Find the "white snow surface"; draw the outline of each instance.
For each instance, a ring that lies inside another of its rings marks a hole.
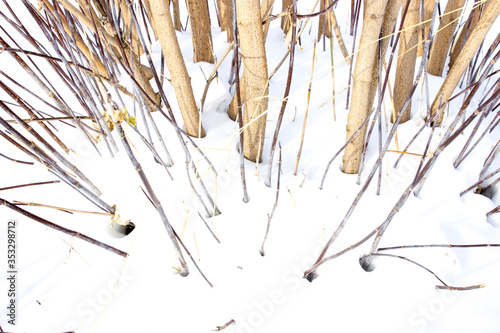
[[[336,122],[333,117],[330,48],[318,42],[304,145],[297,176],[293,175],[305,111],[314,39],[317,34],[317,18],[310,21],[296,50],[291,90],[279,138],[282,157],[279,199],[265,247],[265,257],[258,254],[276,197],[279,150],[272,161],[272,185],[265,185],[271,143],[286,83],[288,58],[270,82],[270,98],[262,163],[245,162],[249,202],[244,204],[240,177],[237,126],[224,112],[231,99],[229,80],[232,53],[224,61],[209,89],[202,116],[207,137],[195,140],[218,172],[217,178],[198,152],[191,148],[193,160],[222,213],[214,218],[203,216],[220,240],[218,244],[197,214],[204,213],[187,182],[184,153],[173,129],[158,113],[153,114],[176,164],[170,168],[172,181],[131,128],[124,128],[135,152],[170,220],[213,287],[209,287],[187,256],[190,275],[184,278],[175,273],[178,261],[166,230],[153,206],[141,191],[141,183],[114,131],[119,151],[113,159],[102,142],[98,145],[101,157],[79,131],[59,123],[57,135],[75,152],[68,157],[103,193],[102,200],[117,207],[122,217],[133,221],[137,228],[125,238],[114,238],[109,231],[109,217],[77,213],[72,214],[42,207],[22,207],[48,220],[87,235],[130,253],[127,259],[44,226],[5,207],[0,207],[1,224],[0,326],[8,332],[210,332],[232,319],[236,321],[222,332],[500,332],[500,248],[426,248],[393,250],[389,252],[413,260],[429,269],[450,286],[486,285],[482,288],[468,291],[436,290],[437,277],[410,262],[389,257],[378,257],[373,272],[363,271],[358,259],[370,250],[372,240],[321,266],[313,283],[302,278],[345,215],[362,186],[356,184],[356,176],[340,172],[341,155],[332,164],[322,190],[318,189],[327,163],[346,140],[346,90],[349,70],[335,41]],[[472,126],[442,153],[418,197],[412,195],[390,225],[381,241],[381,247],[417,244],[500,244],[500,213],[486,219],[486,213],[500,204],[499,194],[491,200],[472,191],[460,197],[459,193],[476,181],[484,162],[500,135],[500,127],[481,140],[471,155],[456,170],[452,165],[471,132]],[[331,255],[357,242],[383,222],[413,177],[421,158],[406,154],[398,168],[392,167],[399,154],[388,152],[382,163],[381,195],[377,196],[375,178],[347,224],[328,251]],[[74,190],[62,183],[1,191],[1,198],[92,211],[99,210]],[[16,326],[9,325],[6,306],[8,285],[6,260],[7,220],[17,219],[18,303]],[[58,179],[39,163],[23,165],[0,158],[1,187]],[[189,30],[178,35],[198,100],[214,65],[193,62]],[[425,96],[418,87],[413,99],[412,120],[398,127],[398,144],[401,151],[423,123]],[[287,50],[278,19],[272,22],[266,44],[269,73],[275,68]],[[45,95],[5,51],[0,56],[0,69],[45,99]],[[347,46],[350,51],[354,39],[348,34],[349,2],[341,1],[335,9]],[[363,184],[378,155],[378,135],[376,130],[368,148],[361,180]],[[452,103],[443,128],[436,128],[431,148],[433,152],[464,98],[460,96]],[[229,45],[212,17],[214,52],[219,58]],[[2,138],[0,153],[22,160],[30,158]],[[409,152],[421,154],[431,129],[427,127]],[[165,92],[175,112],[179,112],[172,87],[166,84]],[[431,99],[444,79],[429,76]],[[27,96],[27,100],[42,111],[49,109],[44,104]],[[159,65],[160,45],[153,45],[153,60]],[[299,1],[299,12],[309,13],[309,2]],[[488,36],[489,43],[500,31],[497,23]],[[42,36],[35,24],[26,23],[30,30]],[[478,134],[492,120],[491,116],[481,124]],[[387,121],[383,120],[383,140],[387,135]],[[65,92],[59,80],[52,83]],[[476,96],[468,114],[479,101]],[[1,100],[12,101],[2,92]],[[498,157],[490,172],[499,166]],[[23,14],[20,4],[13,7]],[[280,13],[279,2],[273,11]]]

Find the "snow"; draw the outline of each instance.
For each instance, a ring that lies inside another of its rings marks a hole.
[[[227,57],[209,89],[202,116],[207,137],[195,140],[218,172],[217,179],[198,153],[191,149],[192,158],[222,213],[214,218],[205,218],[222,243],[217,243],[197,214],[203,211],[187,183],[183,151],[172,128],[158,112],[153,115],[173,157],[172,181],[133,131],[124,129],[171,223],[214,288],[209,287],[187,256],[190,275],[182,279],[176,272],[178,262],[167,233],[155,209],[141,191],[141,182],[114,132],[120,151],[112,159],[103,143],[99,144],[100,156],[78,131],[58,124],[58,136],[74,151],[68,158],[103,191],[103,200],[118,207],[121,216],[134,222],[136,229],[127,237],[115,238],[109,230],[110,217],[66,212],[40,207],[23,207],[55,223],[82,233],[130,253],[127,259],[41,225],[4,207],[0,207],[3,225],[10,219],[18,220],[18,315],[16,326],[9,325],[6,306],[0,308],[0,325],[5,331],[46,332],[141,332],[146,331],[209,332],[233,319],[237,322],[224,329],[224,333],[331,331],[350,332],[490,332],[499,331],[500,255],[498,248],[427,248],[394,250],[389,253],[407,257],[428,268],[452,287],[485,284],[485,288],[467,291],[437,290],[438,281],[433,275],[407,261],[386,257],[375,258],[376,269],[369,273],[360,268],[359,258],[370,251],[371,241],[321,266],[313,283],[303,278],[304,271],[310,268],[348,210],[361,187],[356,184],[356,176],[340,172],[341,156],[334,161],[321,191],[319,185],[328,162],[345,141],[346,112],[345,107],[348,69],[335,42],[336,122],[332,112],[330,53],[318,43],[305,140],[297,176],[293,174],[305,109],[317,21],[311,20],[297,49],[291,92],[279,138],[283,155],[279,200],[262,257],[259,251],[276,195],[278,152],[274,156],[271,188],[265,185],[270,146],[286,83],[288,59],[270,82],[270,99],[263,159],[259,165],[245,161],[250,202],[244,204],[240,178],[237,128],[224,112],[231,98],[228,81],[232,54]],[[418,197],[411,196],[390,225],[380,245],[384,247],[417,244],[488,244],[500,243],[500,214],[486,218],[486,213],[500,204],[500,195],[489,198],[470,192],[461,197],[459,193],[476,181],[485,160],[499,136],[499,127],[481,141],[474,151],[456,170],[452,165],[471,131],[472,126],[442,153]],[[343,231],[327,252],[331,255],[357,242],[384,221],[400,196],[413,179],[420,157],[405,155],[397,169],[392,167],[399,154],[388,152],[383,162],[381,196],[375,195],[374,179]],[[97,212],[97,208],[64,183],[1,191],[2,198]],[[1,187],[57,179],[40,164],[26,165],[0,159]],[[200,98],[213,64],[193,63],[189,30],[178,35],[196,96]],[[270,73],[287,51],[278,20],[271,23],[266,45]],[[419,87],[413,101],[412,119],[397,129],[400,150],[424,123],[418,116],[426,101],[419,102]],[[4,51],[0,56],[2,70],[41,96],[45,96]],[[350,5],[342,2],[335,11],[348,49],[352,48],[352,39],[346,31]],[[361,179],[363,184],[378,155],[376,130],[368,151]],[[218,58],[226,51],[225,32],[220,32],[212,18],[214,50]],[[0,153],[22,160],[29,158],[3,139]],[[422,153],[431,129],[427,127],[409,152]],[[0,291],[3,305],[8,288],[6,266],[1,266]],[[461,97],[451,104],[445,126],[450,124],[461,103]],[[429,77],[431,99],[444,79]],[[172,88],[167,83],[165,91],[175,113],[178,108]],[[431,150],[435,150],[446,128],[436,128]],[[159,44],[153,46],[153,60],[159,65]],[[6,227],[1,227],[0,244],[7,243]],[[36,108],[49,109],[39,101],[26,97]],[[498,23],[490,33],[490,41],[499,31]],[[299,1],[299,12],[311,11]],[[478,133],[492,120],[491,116],[483,122]],[[488,170],[496,170],[499,159]],[[31,31],[37,31],[36,25],[28,25]],[[388,135],[384,119],[383,136]]]

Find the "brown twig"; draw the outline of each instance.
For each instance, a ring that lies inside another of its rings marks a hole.
[[[0,188],[0,191],[7,190],[15,189],[20,188],[32,186],[43,185],[49,184],[53,184],[60,183],[60,181],[59,180],[55,180],[53,181],[49,181],[32,183],[20,185],[12,186],[8,187]]]

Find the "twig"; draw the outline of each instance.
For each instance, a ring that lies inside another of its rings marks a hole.
[[[220,243],[220,241],[208,224],[201,214],[200,213],[199,211],[198,214],[200,218],[201,218],[207,228],[218,243]]]
[[[13,186],[8,187],[0,188],[0,191],[7,190],[15,189],[25,187],[41,185],[50,184],[60,183],[60,181],[59,180],[55,180],[53,181],[49,181],[33,183],[26,184]]]
[[[445,286],[436,285],[436,288],[438,289],[457,290],[455,291],[464,290],[468,290],[482,288],[486,286],[484,284],[480,285],[476,285],[463,287],[459,287],[449,286],[432,271],[424,266],[412,260],[405,257],[391,254],[373,253],[374,254],[366,255],[360,258],[360,260],[364,259],[368,256],[382,256],[395,258],[403,260],[412,263],[425,270],[431,274],[443,284]]]
[[[387,247],[379,248],[378,252],[383,251],[393,250],[400,249],[423,248],[435,247],[448,248],[468,248],[491,247],[500,247],[500,244],[496,243],[492,243],[494,244],[433,244],[411,245],[406,245]]]
[[[148,196],[152,202],[166,228],[172,243],[177,254],[182,268],[180,274],[182,276],[186,276],[190,274],[178,243],[175,237],[174,231],[170,223],[167,218],[160,201],[157,197],[150,184],[140,164],[137,160],[126,138],[125,133],[120,123],[116,121],[115,126],[119,132],[120,138],[125,149],[144,186],[145,186]]]
[[[277,181],[276,194],[276,198],[272,210],[270,214],[268,214],[268,221],[266,231],[261,247],[260,252],[261,256],[265,255],[264,247],[267,239],[270,228],[271,221],[277,207],[278,203],[280,187],[280,178],[282,161],[281,150],[281,144],[279,143],[279,151],[278,172]]]
[[[212,331],[221,331],[231,325],[235,323],[236,323],[234,319],[229,320],[228,322],[221,326],[216,326],[216,328]]]
[[[289,96],[294,65],[294,60],[296,40],[297,18],[297,0],[293,0],[292,17],[292,24],[290,28],[292,29],[289,66],[287,81],[285,89],[284,96],[282,100],[281,109],[278,117],[271,147],[270,154],[268,162],[268,172],[266,186],[271,187],[272,168],[274,153],[278,137],[285,111]]]
[[[297,154],[295,166],[293,174],[296,175],[302,150],[305,133],[309,107],[313,77],[314,72],[315,56],[316,46],[317,42],[318,41],[314,40],[313,51],[312,62],[310,78],[308,89],[305,112],[301,137],[298,153]],[[333,71],[333,66],[332,69]]]
[[[466,193],[471,190],[475,187],[480,185],[483,182],[488,179],[492,177],[496,174],[500,172],[500,168],[497,169],[484,177],[483,177],[476,182],[472,185],[460,193],[460,196],[462,196]]]
[[[358,24],[359,20],[356,20],[354,27],[354,33],[352,51],[350,56],[349,71],[347,89],[346,106],[346,110],[349,109],[349,103],[350,91],[351,87],[352,73],[354,62],[354,58],[356,41]],[[359,16],[359,13],[361,5],[361,0],[357,0],[356,10],[355,17]],[[351,30],[352,28],[352,19],[353,17],[351,15]]]
[[[12,158],[9,157],[1,153],[0,152],[0,157],[2,157],[13,162],[23,164],[30,165],[34,165],[34,163],[32,162],[28,162],[19,160]]]
[[[206,80],[207,82],[204,89],[201,100],[200,105],[200,110],[203,110],[203,108],[208,90],[211,83],[216,76],[217,75],[217,71],[220,66],[227,56],[235,44],[235,43],[236,42],[232,41],[222,56],[218,60],[209,76]]]
[[[63,211],[68,212],[72,212],[88,214],[99,215],[108,216],[113,217],[114,215],[115,214],[97,212],[85,211],[73,209],[54,206],[37,203],[31,202],[23,202],[15,200],[14,203],[17,205],[35,206],[49,208]]]
[[[236,97],[237,111],[238,125],[239,129],[240,169],[240,175],[242,184],[243,196],[243,202],[247,203],[249,202],[249,198],[247,190],[245,169],[244,146],[244,130],[242,104],[240,86],[240,80],[239,76],[240,68],[240,63],[238,50],[239,44],[238,27],[237,23],[236,0],[232,0],[232,4],[233,26],[234,46],[233,61],[235,72],[235,91]],[[259,149],[258,155],[256,155],[260,157],[260,151]],[[260,143],[258,148],[260,149]]]

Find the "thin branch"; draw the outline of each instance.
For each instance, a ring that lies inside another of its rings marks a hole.
[[[44,225],[67,234],[83,240],[92,244],[96,245],[109,251],[117,254],[123,257],[129,255],[125,252],[113,247],[103,243],[90,237],[80,233],[60,226],[27,211],[9,202],[4,199],[0,198],[0,205],[3,205],[23,215]]]
[[[53,181],[49,181],[32,183],[20,185],[17,185],[8,187],[0,188],[0,191],[7,190],[15,189],[20,188],[32,186],[44,185],[49,184],[53,184],[60,183],[60,181],[59,180],[55,180]]]
[[[290,28],[292,29],[290,52],[289,68],[288,73],[287,81],[284,94],[282,101],[281,109],[278,117],[271,147],[270,154],[268,162],[268,170],[266,186],[271,187],[272,168],[274,153],[278,137],[285,111],[289,96],[294,65],[295,48],[296,42],[297,18],[297,0],[293,0],[292,17],[292,24]]]

